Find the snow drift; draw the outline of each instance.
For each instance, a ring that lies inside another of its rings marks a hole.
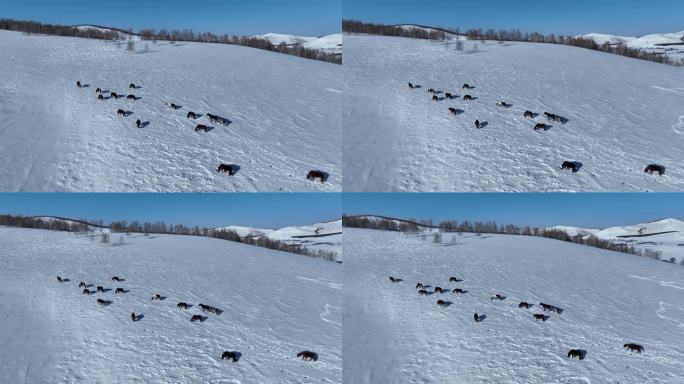
[[[99,234],[81,235],[62,232],[0,227],[0,288],[3,309],[0,313],[0,382],[73,383],[167,382],[284,383],[341,383],[341,264],[221,240],[188,236],[156,235],[112,235],[110,246],[101,244]],[[106,307],[98,307],[95,296],[83,296],[78,286],[80,280],[113,290],[100,295],[113,303]],[[305,362],[294,356],[301,350],[312,350],[319,354],[318,362]],[[197,303],[206,303],[224,311],[220,316],[201,312]],[[236,363],[220,360],[225,350],[241,352],[242,356]],[[193,314],[208,316],[203,323],[190,323]],[[132,310],[144,317],[133,324],[129,316]],[[180,301],[193,304],[187,311],[175,307]],[[160,301],[149,300],[156,292],[167,299]],[[62,284],[56,283],[57,274],[71,280]],[[114,274],[125,280],[115,284],[109,280]],[[123,294],[113,294],[117,286],[130,291]]]

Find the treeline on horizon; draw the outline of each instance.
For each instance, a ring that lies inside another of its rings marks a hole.
[[[82,220],[76,220],[64,218],[55,218],[51,220],[47,220],[37,217],[6,215],[0,215],[0,226],[61,231],[66,232],[83,233],[92,232],[92,227],[108,228],[113,233],[142,233],[146,235],[153,234],[165,234],[195,236],[208,237],[245,244],[312,257],[320,258],[330,261],[336,261],[336,253],[321,250],[315,251],[298,244],[289,244],[283,241],[274,240],[264,237],[240,237],[237,232],[230,230],[219,230],[196,227],[188,227],[180,224],[168,225],[163,222],[114,221],[105,226],[101,220],[89,222]],[[110,243],[110,237],[103,234],[103,243]]]
[[[178,41],[211,43],[237,45],[260,49],[294,56],[337,64],[342,64],[342,56],[314,49],[307,49],[300,45],[288,46],[283,43],[276,45],[267,40],[254,37],[237,36],[224,34],[218,35],[208,32],[196,33],[189,29],[168,31],[164,29],[157,31],[153,29],[142,29],[137,35],[143,40],[148,40],[154,43],[160,40],[174,43]],[[99,27],[111,29],[107,32],[95,29],[86,29],[82,30],[77,27],[42,23],[33,21],[25,21],[0,18],[0,29],[21,32],[29,34],[41,34],[85,38],[114,41],[126,39],[126,34],[133,35],[133,32],[107,27]]]
[[[556,44],[566,45],[599,51],[644,60],[665,64],[680,66],[684,65],[684,61],[672,59],[666,55],[650,52],[640,49],[630,48],[621,44],[613,46],[607,42],[601,45],[597,44],[594,40],[580,37],[551,34],[544,34],[537,32],[523,32],[518,29],[504,30],[484,29],[476,28],[461,32],[459,28],[452,29],[428,27],[432,30],[425,30],[417,28],[403,28],[399,26],[363,22],[361,21],[344,19],[342,25],[343,32],[412,38],[435,40],[445,40],[452,34],[464,36],[469,40],[486,40],[502,42],[511,41]]]
[[[493,221],[483,222],[457,221],[451,220],[433,224],[431,220],[398,219],[379,217],[355,216],[343,215],[342,220],[343,227],[379,230],[392,231],[407,233],[417,233],[422,232],[424,227],[439,229],[435,236],[439,236],[439,242],[441,242],[441,233],[451,233],[500,234],[530,236],[548,238],[608,250],[661,260],[662,252],[657,250],[647,249],[642,250],[626,244],[616,243],[609,240],[601,239],[592,235],[585,237],[580,235],[571,236],[565,231],[558,229],[551,229],[535,228],[528,226],[523,227],[511,224],[499,225]],[[684,265],[684,259],[679,263]],[[672,258],[669,262],[674,262]]]

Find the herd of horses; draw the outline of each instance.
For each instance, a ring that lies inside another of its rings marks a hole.
[[[99,86],[95,92],[97,96],[97,100],[103,101],[107,99],[117,99],[124,96],[113,91],[103,90]],[[328,179],[328,174],[320,170],[310,170],[305,178],[314,182],[317,178],[321,183],[325,183]],[[221,163],[215,170],[220,173],[228,173],[229,176],[233,176],[239,168],[233,164],[225,164]],[[230,120],[215,114],[209,113],[205,113],[211,123],[220,124],[226,126],[231,124]],[[204,124],[196,124],[194,131],[208,133],[212,128]],[[201,118],[202,114],[192,111],[188,111],[186,115],[187,119],[195,120]],[[181,105],[168,101],[164,103],[166,107],[175,111],[181,109]],[[116,112],[118,117],[127,117],[134,112],[119,108]],[[137,118],[134,125],[138,128],[142,128],[148,125],[150,122],[144,122]],[[133,94],[128,94],[125,99],[135,101],[141,98]],[[143,88],[133,83],[129,83],[129,89],[138,89]],[[76,83],[78,88],[86,88],[90,86],[82,84],[79,79]],[[105,98],[104,93],[109,93],[109,97]]]
[[[535,321],[540,321],[544,322],[550,317],[545,313],[553,313],[559,315],[565,311],[557,306],[546,303],[539,303],[539,307],[542,309],[543,313],[533,313],[532,318]],[[432,286],[418,282],[415,286],[420,296],[428,296],[434,294],[438,294],[448,293],[449,290],[436,285],[431,293],[428,289]],[[586,351],[579,349],[572,349],[568,352],[567,356],[571,358],[577,358],[582,361],[586,355]],[[625,343],[623,347],[632,352],[641,353],[645,350],[642,345],[634,343]],[[508,298],[498,293],[490,297],[490,301],[503,301]],[[484,321],[486,315],[475,312],[473,318],[476,323]],[[518,305],[518,308],[525,309],[531,309],[534,305],[522,300]],[[452,303],[443,299],[438,299],[436,303],[440,307],[449,307]],[[456,287],[450,292],[457,295],[469,293],[462,288]],[[460,283],[465,280],[453,276],[448,279],[449,283]],[[393,276],[389,276],[389,281],[394,284],[402,282],[404,280]]]
[[[458,99],[452,92],[444,92],[432,88],[428,88],[427,92],[432,94],[431,100],[436,101]],[[561,165],[561,169],[570,171],[575,174],[581,166],[581,162],[565,160]],[[644,173],[652,174],[656,173],[662,176],[665,171],[665,166],[658,164],[648,164],[644,170]],[[557,122],[565,125],[569,120],[562,116],[554,113],[544,112],[543,114],[547,121]],[[532,129],[536,131],[546,131],[552,127],[542,122],[536,122]],[[453,115],[458,115],[464,113],[465,109],[460,109],[453,107],[448,107],[448,112]],[[506,109],[514,106],[504,101],[498,101],[495,106]],[[540,114],[527,110],[522,115],[526,118],[535,118]],[[472,101],[478,99],[469,94],[465,94],[462,98],[465,101]],[[474,123],[476,129],[483,128],[486,124],[476,119]],[[417,89],[422,88],[420,85],[408,82],[409,89]],[[471,90],[476,88],[466,83],[462,86],[462,90]],[[444,93],[444,99],[437,95],[441,93]]]
[[[101,285],[97,285],[96,290],[99,296],[95,303],[103,307],[107,307],[113,303],[113,301],[104,299],[103,295],[110,290]],[[296,356],[306,361],[318,361],[318,353],[306,350],[298,353]],[[229,360],[236,363],[241,357],[241,353],[236,351],[224,351],[221,356],[221,360]],[[199,303],[198,305],[202,310],[203,313],[210,313],[216,315],[221,315],[223,311],[216,307],[207,304]],[[83,288],[82,295],[91,295],[94,293],[89,289],[94,284],[88,284],[84,281],[79,281],[78,289]],[[194,323],[197,322],[202,323],[209,318],[198,314],[193,314],[189,320]],[[143,316],[136,313],[134,308],[130,314],[131,322],[139,322]],[[185,302],[178,302],[176,308],[186,310],[194,306]],[[165,296],[155,293],[151,298],[152,301],[160,301],[167,300]],[[72,280],[57,275],[57,283],[62,284],[67,283]],[[130,291],[118,286],[115,291],[115,294],[124,294]],[[114,283],[118,283],[126,281],[118,276],[113,276],[110,280]]]

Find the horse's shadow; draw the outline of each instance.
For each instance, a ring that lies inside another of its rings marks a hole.
[[[149,121],[146,121],[141,123],[141,128],[143,128],[147,127],[150,123]]]
[[[442,304],[441,305],[441,306],[446,307],[448,307],[452,305],[454,303],[450,301],[446,301]]]
[[[480,123],[480,127],[479,127],[480,129],[485,127],[488,126],[489,123],[486,121],[484,121]]]
[[[137,322],[143,319],[144,317],[144,315],[142,314],[140,314],[135,317],[135,322]]]

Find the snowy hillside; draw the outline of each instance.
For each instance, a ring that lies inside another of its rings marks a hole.
[[[217,230],[228,230],[236,232],[241,237],[259,237],[264,236],[272,240],[276,240],[295,245],[302,245],[311,250],[317,251],[320,250],[328,252],[333,252],[337,254],[336,260],[342,261],[342,220],[331,221],[304,226],[299,226],[285,227],[277,230],[271,229],[263,229],[239,226],[232,226],[217,228]]]
[[[669,260],[674,257],[676,263],[684,259],[684,222],[674,219],[664,219],[656,221],[628,226],[611,227],[599,230],[565,226],[556,226],[550,228],[563,230],[571,236],[575,236],[580,235],[585,237],[592,236],[602,239],[610,240],[616,243],[622,243],[631,245],[639,249],[648,249],[662,251],[662,260]]]
[[[342,71],[337,65],[239,46],[197,43],[135,42],[136,54],[126,53],[126,45],[87,39],[47,36],[25,36],[18,32],[0,31],[0,51],[9,53],[0,57],[0,103],[0,161],[6,165],[0,172],[0,191],[17,191],[341,191],[341,105]],[[330,174],[327,183],[306,180],[307,173],[315,168]],[[116,99],[96,100],[97,87],[124,95]],[[216,172],[218,164],[236,164],[234,176]],[[208,120],[208,112],[227,119],[224,125]],[[117,117],[117,109],[133,112],[129,117]],[[209,132],[194,132],[198,124],[207,125]],[[178,111],[165,107],[166,101],[180,105]],[[198,119],[185,118],[189,110],[198,113]],[[139,129],[134,125],[137,119],[149,124]],[[78,79],[89,86],[76,88]],[[127,94],[134,94],[138,100],[127,100]],[[142,88],[128,89],[130,82]]]
[[[305,48],[321,50],[330,53],[334,53],[341,54],[342,50],[342,34],[333,34],[320,37],[310,37],[298,36],[286,34],[268,33],[269,34],[258,35],[254,37],[267,40],[273,45],[277,45],[284,43],[289,46],[300,45]]]
[[[110,245],[101,245],[99,235],[89,236],[60,232],[0,227],[0,292],[2,307],[0,314],[0,382],[56,383],[112,383],[135,382],[176,383],[341,383],[341,341],[342,271],[340,264],[214,239],[187,236],[153,235],[112,236]],[[78,286],[80,280],[112,290],[86,297]],[[304,349],[319,353],[318,362],[302,361],[295,356]],[[219,359],[225,350],[242,353],[237,363]],[[202,312],[199,302],[224,310],[221,316]],[[104,308],[95,304],[98,296],[112,302]],[[191,315],[207,316],[205,322],[190,322]],[[177,309],[178,301],[192,304],[188,310]],[[134,323],[129,317],[132,310],[142,319]],[[166,299],[160,301],[149,300],[156,292]],[[56,280],[57,274],[71,281],[60,284]],[[125,280],[117,284],[110,280],[113,275]],[[115,294],[116,287],[123,287],[128,292]]]
[[[457,52],[455,42],[439,42],[393,37],[346,35],[345,42],[343,125],[344,129],[343,148],[345,158],[354,159],[343,164],[344,191],[681,191],[684,187],[684,68],[665,65],[569,46],[545,44],[466,41],[463,53]],[[664,176],[644,174],[644,168],[653,162],[665,166]],[[454,94],[455,100],[444,99],[445,93],[438,93],[439,101],[432,101],[428,88]],[[576,174],[560,169],[564,161],[576,162],[579,169]],[[567,119],[565,124],[546,120],[544,112],[555,113]],[[533,130],[537,123],[547,124],[546,131]],[[540,114],[533,118],[523,117],[525,110]],[[496,107],[500,100],[513,105],[508,108]],[[471,84],[476,89],[462,90],[463,83]],[[484,124],[479,130],[474,127],[475,119]],[[473,101],[463,101],[464,94],[472,95]],[[408,82],[422,87],[410,90]],[[451,114],[447,108],[456,108],[457,115]]]
[[[617,36],[606,34],[593,33],[580,36],[581,37],[594,40],[597,44],[601,45],[607,42],[612,45],[623,44],[628,47],[637,49],[641,49],[652,52],[665,54],[673,58],[680,58],[684,59],[684,40],[681,39],[684,37],[684,31],[672,33],[651,34],[639,37],[633,37]]]
[[[681,383],[684,376],[684,309],[681,299],[684,282],[680,269],[647,259],[544,238],[498,235],[444,235],[442,244],[399,233],[346,228],[344,233],[345,269],[343,350],[344,382],[361,384],[372,383]],[[448,289],[448,293],[420,296],[414,286],[419,282],[429,285],[430,293],[438,286]],[[638,355],[623,348],[624,343],[640,343],[645,351]],[[562,313],[543,312],[539,306],[540,301],[562,308]],[[580,349],[586,352],[583,360],[567,358],[569,349]],[[519,309],[521,300],[533,304],[530,309]],[[548,315],[545,321],[535,321],[532,314]],[[435,304],[439,299],[452,303],[444,308]],[[457,287],[468,292],[458,295],[450,292]],[[474,312],[485,318],[479,323],[474,322]],[[389,281],[389,275],[403,280],[394,284]],[[496,294],[504,296],[502,301],[489,300]],[[451,276],[463,279],[458,283],[448,282]]]
[[[74,27],[81,31],[94,30],[104,32],[115,32],[120,35],[122,39],[129,39],[137,41],[141,40],[139,36],[135,34],[126,32],[122,30],[118,29],[91,25],[78,25]]]

